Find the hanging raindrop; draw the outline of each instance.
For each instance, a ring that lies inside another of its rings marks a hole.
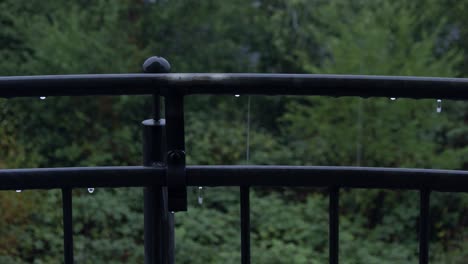
[[[236,94],[235,97],[240,97],[240,95],[238,94]]]
[[[16,190],[17,193],[21,193],[23,191],[21,190]]]
[[[42,100],[45,100],[47,98],[44,96],[38,97]]]
[[[437,106],[436,111],[437,113],[441,113],[442,111],[442,101],[441,99],[437,99]]]
[[[87,188],[88,192],[92,194],[93,193],[95,189],[93,188],[88,188],[88,190]]]
[[[398,98],[393,97],[391,97],[390,100],[394,101]]]
[[[200,186],[198,188],[198,201],[199,205],[202,205],[203,203],[203,188],[204,187]]]

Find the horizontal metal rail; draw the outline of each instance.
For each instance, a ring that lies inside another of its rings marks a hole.
[[[138,166],[130,167],[78,167],[56,168],[13,169],[8,169],[0,170],[0,190],[13,189],[11,190],[22,189],[42,189],[65,188],[90,187],[132,187],[156,185],[163,185],[163,181],[165,173],[165,168],[161,167],[157,168]]]
[[[241,94],[276,95],[311,95],[334,96],[387,97],[412,98],[420,99],[425,98],[468,100],[468,78],[460,78],[418,77],[392,76],[336,75],[292,74],[226,74],[222,73],[214,74],[205,73],[167,74],[111,74],[77,75],[31,76],[0,77],[0,97],[78,96],[91,95],[159,94],[163,95],[175,90],[182,95],[197,94]]]
[[[468,192],[468,171],[423,169],[388,168],[327,166],[241,166],[235,165],[231,166],[186,166],[187,186],[299,186],[361,188],[399,189],[409,189],[418,190],[423,188],[437,191]],[[0,190],[35,189],[94,187],[136,187],[143,186],[166,185],[166,167],[150,167],[131,166],[127,167],[81,167],[59,168],[19,169],[8,169],[0,170]]]

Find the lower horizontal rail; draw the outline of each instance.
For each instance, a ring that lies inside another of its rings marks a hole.
[[[69,187],[74,188],[80,187],[84,188],[93,187],[132,187],[156,185],[163,185],[162,179],[165,174],[165,167],[126,166],[124,167],[76,167],[54,168],[15,169],[8,169],[0,170],[0,189],[9,189],[13,190],[20,189],[48,189]]]
[[[439,191],[462,192],[468,192],[468,171],[419,169],[358,167],[324,166],[188,166],[186,167],[187,186],[302,186],[325,187],[331,186],[357,188],[406,189],[419,189],[424,188]],[[155,185],[165,185],[166,167],[151,167],[129,166],[127,167],[83,167],[61,168],[15,169],[8,169],[0,170],[0,190],[69,188],[105,187],[137,187]]]

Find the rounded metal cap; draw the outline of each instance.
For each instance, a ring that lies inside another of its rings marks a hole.
[[[170,63],[165,59],[166,58],[156,56],[152,56],[145,60],[142,67],[144,73],[169,73],[171,69]]]

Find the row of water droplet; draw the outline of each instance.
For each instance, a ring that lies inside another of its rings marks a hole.
[[[437,103],[436,110],[437,113],[441,113],[442,111],[442,101],[441,99],[437,99],[436,102]],[[394,101],[398,98],[392,97],[391,96],[390,100]]]
[[[442,100],[440,99],[438,99],[436,100],[437,104],[436,111],[437,113],[441,113],[442,111]],[[391,97],[390,100],[394,101],[398,98],[394,97]],[[240,95],[239,94],[235,94],[235,97],[240,97]]]
[[[88,188],[87,191],[92,194],[94,192],[95,188]],[[21,193],[22,191],[23,190],[18,190],[20,189],[16,190],[17,193]]]

